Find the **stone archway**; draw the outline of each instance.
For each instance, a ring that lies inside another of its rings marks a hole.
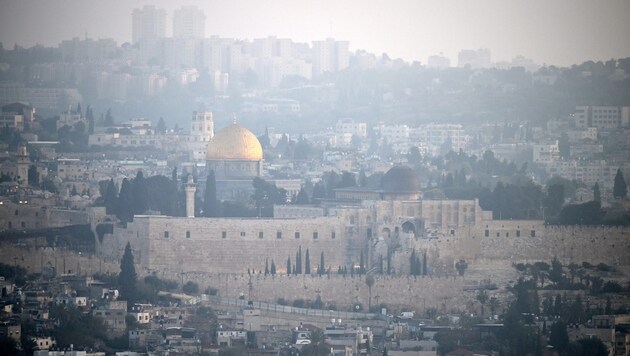
[[[391,236],[391,230],[388,228],[386,227],[382,229],[382,236],[386,238],[390,238]]]
[[[416,232],[416,228],[415,225],[411,222],[409,221],[407,221],[402,224],[402,231],[405,233],[413,233],[415,236]]]

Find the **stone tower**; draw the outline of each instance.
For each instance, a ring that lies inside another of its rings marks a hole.
[[[17,162],[17,182],[22,186],[28,186],[29,183],[28,178],[28,173],[30,162],[28,152],[26,146],[23,144],[18,147],[17,156],[16,154]]]
[[[186,216],[192,219],[195,215],[195,200],[196,184],[194,183],[192,175],[188,175],[188,180],[185,187],[186,197]]]

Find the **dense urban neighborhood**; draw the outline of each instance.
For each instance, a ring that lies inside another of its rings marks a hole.
[[[110,38],[71,38],[53,46],[0,43],[0,355],[75,356],[102,355],[388,355],[392,356],[553,355],[630,355],[630,202],[626,180],[630,175],[630,57],[555,66],[517,55],[512,61],[493,60],[491,49],[462,49],[453,63],[442,53],[414,62],[352,48],[350,41],[330,38],[306,42],[271,36],[251,40],[206,35],[206,14],[198,6],[177,6],[167,35],[167,10],[150,4],[133,9],[131,41],[122,43]]]

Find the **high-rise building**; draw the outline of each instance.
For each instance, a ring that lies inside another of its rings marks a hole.
[[[150,5],[146,5],[141,9],[134,9],[132,13],[132,42],[136,43],[144,39],[164,38],[166,35],[166,13],[164,9],[158,9],[154,6]]]
[[[473,69],[485,68],[489,68],[492,64],[491,59],[491,53],[489,49],[480,49],[476,50],[463,50],[459,52],[458,57],[458,67],[464,67],[468,66]]]
[[[331,38],[329,38],[324,41],[314,41],[312,53],[313,73],[314,77],[322,74],[326,72],[336,72],[345,69],[349,66],[349,41],[336,41]]]
[[[205,37],[205,15],[203,11],[194,6],[184,6],[174,12],[173,19],[173,37],[192,38],[200,39]]]

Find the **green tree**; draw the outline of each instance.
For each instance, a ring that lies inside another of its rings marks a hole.
[[[302,187],[296,197],[295,203],[299,205],[302,205],[309,204],[309,199],[308,194],[305,189],[306,188]]]
[[[106,208],[106,214],[117,214],[118,202],[118,191],[113,179],[110,179],[107,185],[106,192],[104,198],[104,204]]]
[[[320,255],[320,261],[318,269],[318,273],[319,275],[323,275],[325,272],[325,265],[324,252],[322,251]]]
[[[371,273],[368,273],[366,277],[365,282],[368,287],[368,312],[371,312],[371,289],[375,282],[375,280]]]
[[[134,264],[134,258],[129,241],[125,248],[120,267],[121,271],[119,275],[118,283],[120,288],[121,299],[127,300],[128,306],[132,306],[137,299],[137,276]]]
[[[163,117],[160,117],[158,122],[156,126],[156,132],[160,134],[165,134],[166,132],[166,126]]]
[[[309,249],[307,248],[305,256],[305,274],[310,274],[311,272],[310,262]]]
[[[623,173],[619,168],[614,179],[613,194],[614,199],[618,199],[625,198],[627,195],[627,186],[624,178]]]
[[[132,183],[133,209],[133,214],[142,214],[148,210],[149,206],[148,190],[146,182],[143,173],[139,170],[137,174]]]
[[[596,182],[593,187],[594,201],[600,203],[601,203],[601,195],[600,188],[598,182]]]
[[[270,272],[273,277],[276,273],[276,266],[274,260],[272,259]]]
[[[481,290],[477,293],[476,298],[480,303],[481,307],[481,317],[485,316],[484,315],[484,309],[485,305],[489,298],[485,290]]]
[[[134,201],[132,183],[125,177],[122,182],[121,188],[117,202],[116,214],[119,219],[124,223],[133,221],[133,207]]]
[[[563,353],[569,343],[569,339],[567,331],[566,326],[562,321],[558,321],[552,325],[550,331],[549,343],[553,346],[556,351],[560,353]]]
[[[187,281],[182,287],[182,291],[187,294],[194,295],[194,294],[198,294],[199,290],[197,283],[191,281]]]
[[[305,356],[325,356],[330,354],[330,346],[325,342],[323,332],[319,330],[312,330],[310,337],[311,343],[303,346],[301,350],[300,355]]]
[[[218,217],[218,209],[216,189],[216,179],[214,170],[210,170],[210,171],[207,177],[204,201],[204,206],[203,213],[205,217]]]
[[[104,122],[104,126],[106,127],[110,127],[114,126],[114,119],[111,113],[111,108],[108,108],[108,109],[105,116]]]
[[[290,255],[287,260],[286,271],[287,269],[287,275],[291,275],[291,260]]]

